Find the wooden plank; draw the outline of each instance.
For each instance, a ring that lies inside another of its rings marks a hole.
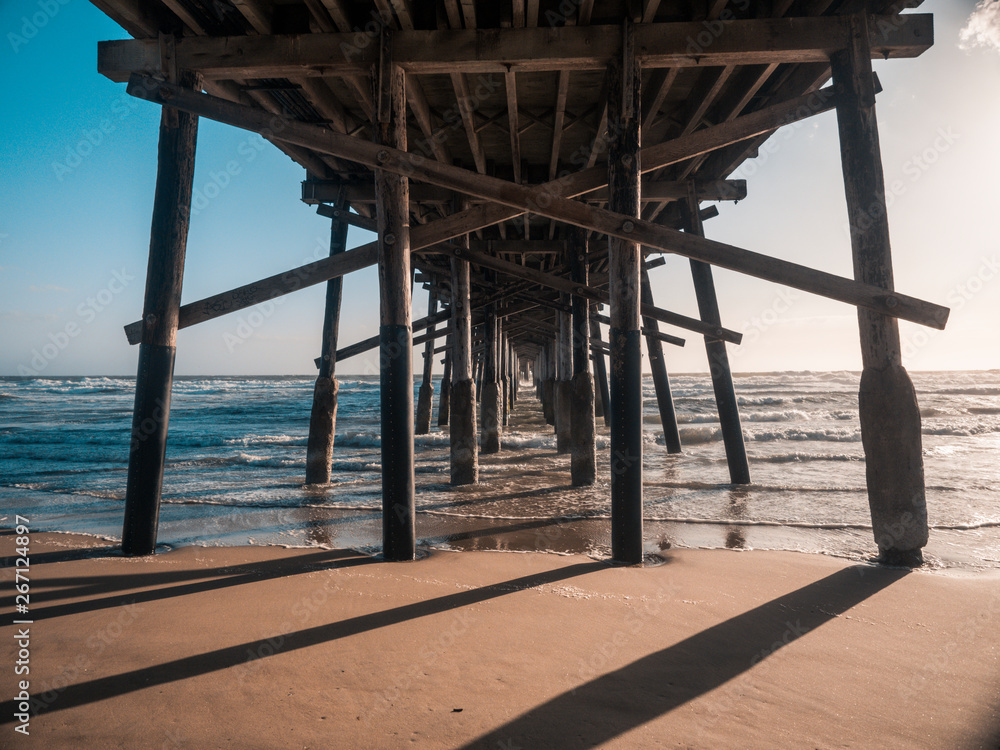
[[[571,70],[603,70],[619,49],[617,26],[600,25],[526,28],[415,30],[397,32],[394,50],[406,72],[425,74],[465,74]],[[636,31],[637,56],[644,68],[828,62],[830,54],[850,43],[848,22],[842,17],[733,20],[702,47],[698,41],[707,31],[700,22],[641,24]],[[355,33],[321,33],[300,35],[263,35],[227,37],[194,36],[176,39],[177,67],[202,72],[207,79],[292,77],[302,75],[365,76],[375,61],[377,45],[360,43]],[[872,16],[870,38],[873,56],[916,57],[933,44],[933,23],[930,14],[908,14],[897,16]],[[133,72],[159,70],[158,42],[144,39],[99,42],[97,70],[114,81],[124,82]]]
[[[554,180],[558,172],[559,156],[561,147],[565,116],[569,85],[570,70],[560,70],[557,77],[556,95],[552,141],[549,168],[549,181]]]
[[[505,71],[504,75],[511,146],[511,153],[514,181],[518,183],[522,182],[521,175],[520,135],[516,86],[516,74],[512,71]],[[514,0],[516,7],[519,0]]]
[[[476,108],[473,103],[473,99],[470,92],[466,75],[462,73],[452,73],[451,78],[460,113],[466,133],[477,171],[481,174],[486,173],[486,161],[485,152],[476,126],[475,117]]]

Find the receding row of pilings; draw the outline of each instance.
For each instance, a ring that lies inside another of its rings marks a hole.
[[[918,563],[928,536],[919,416],[914,390],[902,363],[897,319],[885,313],[902,299],[894,293],[884,186],[875,114],[868,16],[850,15],[849,47],[831,54],[840,141],[856,280],[886,292],[858,311],[863,365],[859,404],[874,536],[883,559],[891,562]],[[508,205],[608,234],[609,328],[607,347],[611,365],[604,378],[596,367],[603,414],[610,423],[612,554],[618,561],[639,562],[642,556],[642,403],[640,299],[649,289],[643,282],[642,252],[632,237],[639,224],[639,167],[640,73],[630,22],[623,24],[622,54],[613,56],[608,71],[608,207],[600,222],[595,209],[579,211],[563,198],[554,198],[548,209],[536,200],[538,189],[509,184],[451,166],[447,174],[471,194],[492,202],[502,186]],[[413,559],[415,549],[414,425],[408,175],[415,163],[401,165],[399,151],[406,148],[406,100],[403,70],[394,62],[388,31],[382,31],[374,76],[377,92],[373,124],[380,150],[373,159],[339,144],[332,155],[369,164],[375,172],[380,298],[380,365],[384,558],[391,560]],[[155,548],[194,165],[197,118],[167,104],[161,115],[157,171],[126,492],[123,550],[127,555],[150,554]],[[588,476],[589,445],[576,452],[577,442],[593,441],[590,432],[572,429],[577,414],[587,419],[594,403],[586,352],[604,344],[580,342],[595,323],[575,297],[559,302],[558,346],[535,354],[534,369],[551,419],[570,423],[570,433],[557,442],[573,455],[574,480]],[[474,382],[469,261],[452,255],[449,413],[452,483],[461,484],[478,480],[477,390]],[[741,469],[737,404],[722,342],[705,340],[733,481],[747,480],[733,468]],[[326,331],[316,392],[315,423],[328,432],[335,414],[335,336]],[[498,391],[496,308],[485,310],[483,393]],[[719,316],[709,267],[691,262],[702,320],[717,324]],[[501,443],[501,408],[491,395],[484,405],[483,444]],[[328,471],[328,443],[309,443],[310,465]],[[669,384],[653,367],[661,415],[667,411]],[[182,70],[173,81],[188,89],[201,89],[200,75]],[[749,273],[751,264],[774,260],[741,252],[739,270]],[[424,179],[444,180],[442,168],[431,170],[424,161]],[[696,210],[690,210],[688,232],[701,233]],[[565,373],[572,386],[555,386],[557,373]],[[468,248],[467,233],[452,243]],[[650,350],[651,366],[663,358]]]

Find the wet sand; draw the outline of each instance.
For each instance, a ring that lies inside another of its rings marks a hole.
[[[762,551],[666,550],[659,564],[627,569],[581,555],[434,551],[414,563],[388,564],[350,550],[285,549],[278,547],[183,548],[150,558],[125,560],[90,537],[39,533],[31,537],[30,690],[35,704],[28,738],[15,732],[13,567],[4,567],[1,747],[78,748],[580,748],[605,747],[776,748],[998,748],[1000,740],[1000,582],[995,573],[965,575],[880,569],[816,555]],[[14,538],[4,531],[0,554],[14,555]]]

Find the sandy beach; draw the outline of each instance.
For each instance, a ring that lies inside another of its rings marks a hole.
[[[1000,741],[998,638],[1000,597],[997,576],[880,569],[816,555],[712,550],[667,550],[661,563],[639,568],[616,567],[584,556],[436,551],[412,563],[388,564],[350,550],[185,547],[149,558],[125,559],[92,538],[60,534],[33,534],[31,548],[30,737],[17,733],[13,604],[13,536],[4,534],[4,697],[0,746],[52,748],[589,748],[593,747],[912,748],[997,748]]]

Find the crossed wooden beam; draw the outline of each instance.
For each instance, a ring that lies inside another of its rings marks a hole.
[[[292,144],[490,201],[430,223],[410,228],[410,249],[454,254],[456,248],[441,245],[448,240],[528,212],[665,252],[673,253],[898,318],[943,330],[948,319],[948,308],[902,294],[673,229],[571,199],[607,187],[607,170],[599,166],[560,177],[538,186],[520,185],[357,138],[201,93],[140,74],[132,74],[127,90],[130,95],[258,133],[269,140]],[[834,107],[836,95],[829,87],[639,151],[641,172],[647,172],[759,135]],[[370,244],[183,306],[180,310],[179,328],[190,326],[378,263],[377,243]],[[723,340],[739,342],[741,334],[645,305],[641,314]],[[595,299],[600,290],[575,286],[566,290],[567,279],[533,270],[532,282]],[[141,340],[141,322],[126,325],[128,340],[134,344]],[[511,268],[495,269],[524,278],[525,267],[510,263]],[[472,258],[470,250],[461,250],[470,261],[498,263],[490,256]]]

